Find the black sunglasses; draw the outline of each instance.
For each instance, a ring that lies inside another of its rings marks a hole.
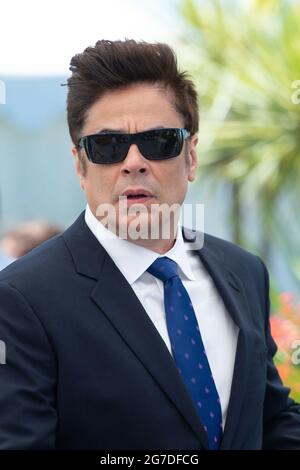
[[[125,159],[132,144],[136,144],[144,158],[151,160],[163,160],[175,157],[181,153],[184,141],[190,136],[190,132],[183,128],[163,128],[130,134],[126,133],[110,132],[106,132],[83,136],[79,141],[79,147],[85,149],[88,159],[92,162],[98,164],[111,164],[120,162]]]

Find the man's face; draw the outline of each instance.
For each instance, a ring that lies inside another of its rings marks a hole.
[[[137,145],[132,144],[124,161],[113,164],[95,164],[91,162],[84,156],[86,163],[86,171],[83,175],[76,147],[71,150],[76,161],[76,170],[80,180],[80,184],[86,195],[87,201],[94,215],[101,204],[111,204],[117,212],[117,227],[121,222],[118,217],[120,203],[119,198],[125,190],[135,188],[144,188],[154,196],[143,203],[149,210],[152,204],[166,204],[170,206],[175,203],[181,205],[185,198],[189,181],[193,181],[196,173],[196,151],[197,135],[189,141],[185,141],[180,156],[161,161],[155,161],[147,160],[139,151]],[[171,96],[163,89],[151,84],[135,84],[124,88],[108,92],[93,104],[89,110],[81,135],[87,135],[106,130],[130,133],[136,133],[159,127],[172,128],[184,127],[182,118],[174,108]]]

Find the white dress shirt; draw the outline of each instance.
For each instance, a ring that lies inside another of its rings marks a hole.
[[[146,271],[151,264],[160,256],[166,256],[175,261],[179,267],[179,273],[182,281],[191,299],[212,373],[221,402],[222,414],[222,425],[224,429],[230,395],[238,333],[238,328],[228,313],[220,296],[210,276],[202,264],[198,256],[191,250],[187,250],[182,235],[180,224],[178,228],[176,242],[170,250],[162,255],[126,240],[118,237],[106,228],[93,214],[87,204],[85,214],[85,222],[127,280],[163,339],[172,355],[170,340],[168,334],[164,308],[164,295],[163,282]]]

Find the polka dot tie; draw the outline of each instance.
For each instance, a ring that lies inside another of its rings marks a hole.
[[[193,307],[189,296],[178,274],[176,263],[167,257],[159,257],[147,270],[148,272],[159,279],[164,282],[164,301],[167,326],[174,359],[179,372],[186,387],[192,398],[201,421],[207,434],[210,449],[218,449],[222,436],[222,417],[220,401],[208,361]]]

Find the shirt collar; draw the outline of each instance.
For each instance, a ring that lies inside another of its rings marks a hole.
[[[158,257],[167,256],[177,263],[183,274],[190,280],[196,280],[190,266],[185,244],[183,240],[181,228],[178,222],[178,226],[176,242],[170,250],[161,256],[156,252],[143,247],[121,238],[109,230],[96,218],[87,203],[85,214],[85,219],[86,223],[94,235],[109,255],[130,284],[134,283],[148,268]]]

